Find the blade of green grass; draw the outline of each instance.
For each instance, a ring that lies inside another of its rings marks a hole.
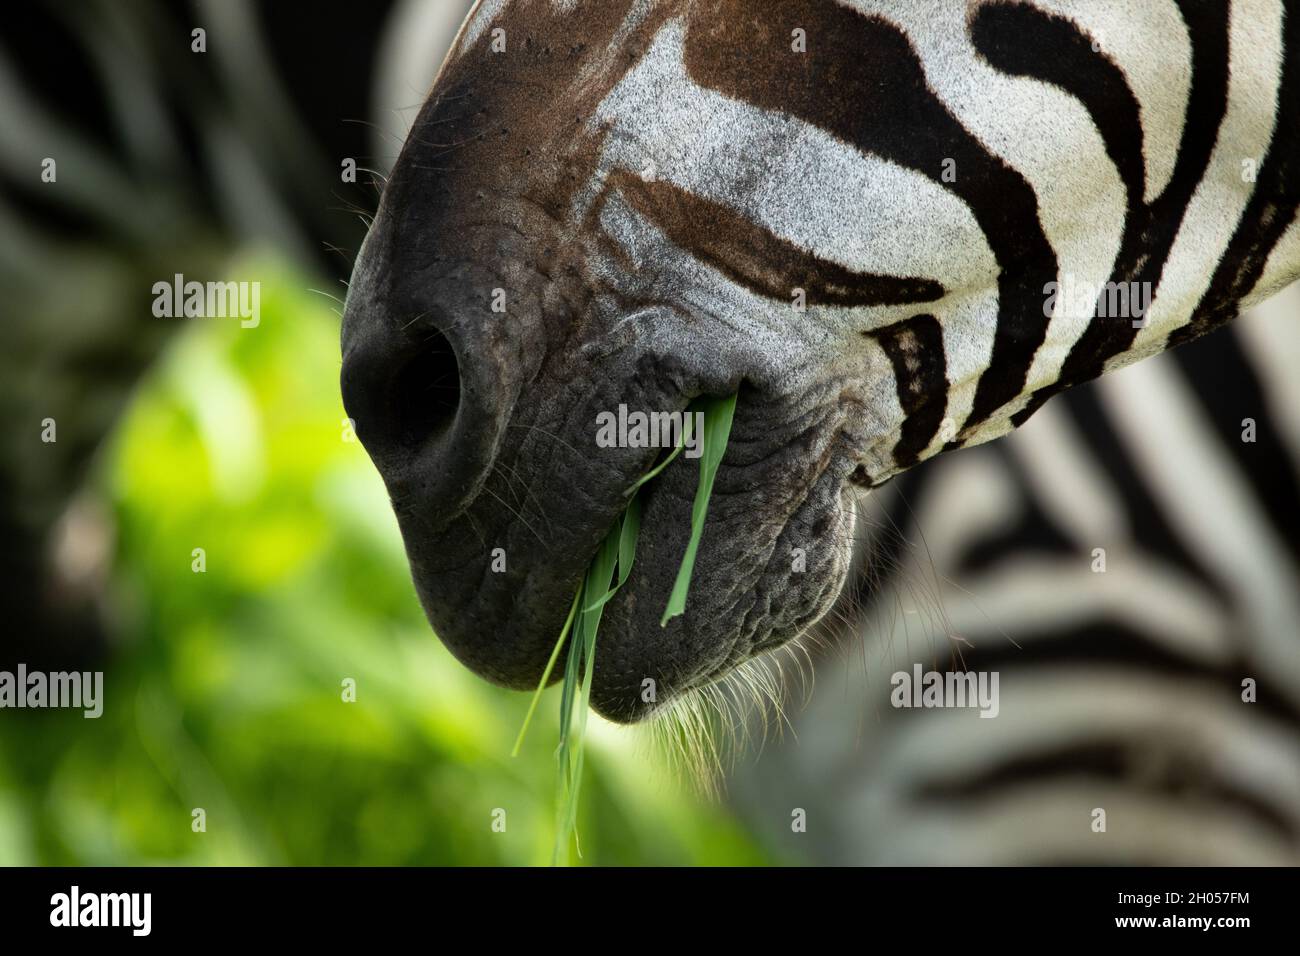
[[[600,595],[593,608],[579,611],[566,665],[566,673],[561,703],[561,728],[558,752],[557,797],[557,829],[553,865],[567,858],[569,842],[576,829],[577,807],[583,767],[584,747],[596,638],[605,600],[610,592],[622,550],[624,521],[620,520],[608,533],[590,566],[580,592],[584,604],[589,595]]]
[[[567,618],[528,709],[511,755],[517,755],[538,703],[566,641],[568,646],[561,696],[560,739],[556,752],[557,764],[556,838],[552,858],[553,865],[568,861],[570,840],[577,844],[577,816],[578,798],[585,759],[584,748],[597,634],[604,606],[630,578],[641,526],[642,502],[636,491],[664,470],[691,439],[695,414],[687,414],[680,442],[670,455],[627,490],[630,499],[623,515],[615,522],[601,544],[577,590]],[[683,611],[714,480],[728,442],[737,396],[726,399],[702,399],[693,403],[687,412],[703,411],[705,420],[699,482],[692,511],[691,537],[661,624]]]
[[[661,627],[666,625],[668,621],[684,612],[691,577],[704,526],[714,481],[727,445],[736,406],[737,395],[719,399],[708,399],[701,402],[704,418],[699,481],[693,506],[690,538],[661,621]]]
[[[640,529],[642,504],[640,497],[633,497],[629,503],[622,519],[621,530],[618,536],[618,572],[616,584],[594,603],[586,606],[583,610],[589,613],[598,609],[613,598],[626,581],[631,572],[635,556],[636,545]]]
[[[539,701],[546,687],[560,652],[564,645],[575,618],[581,594],[580,588],[573,601],[565,623],[562,629],[534,694],[511,753],[511,757],[517,757]]]
[[[657,465],[644,475],[623,493],[627,496],[632,496],[644,485],[660,474],[682,451],[691,438],[695,416],[691,414],[687,414],[684,421],[679,443],[675,446],[674,450]]]

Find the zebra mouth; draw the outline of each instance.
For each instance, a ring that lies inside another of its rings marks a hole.
[[[807,490],[800,505],[784,520],[775,520],[766,496],[741,466],[724,464],[718,475],[683,616],[660,623],[687,542],[696,478],[695,468],[681,466],[647,497],[636,563],[623,591],[607,608],[596,659],[591,703],[603,715],[620,721],[641,720],[675,699],[721,680],[750,660],[798,638],[830,608],[847,574],[852,509],[844,506],[844,481],[826,473]]]
[[[716,477],[683,615],[660,624],[690,534],[699,460],[679,457],[642,489],[642,525],[633,572],[603,611],[591,689],[593,709],[614,721],[634,722],[802,634],[832,606],[847,573],[852,518],[846,497],[862,438],[853,422],[856,410],[837,381],[792,393],[745,336],[682,345],[701,324],[663,314],[621,349],[595,355],[547,347],[535,322],[510,331],[478,320],[473,293],[483,282],[426,280],[406,286],[408,273],[388,267],[395,241],[382,232],[369,239],[345,308],[342,383],[346,409],[389,491],[422,607],[437,636],[465,666],[491,682],[524,691],[537,687],[592,556],[626,506],[628,489],[655,464],[657,449],[596,448],[594,424],[601,413],[625,404],[646,409],[682,409],[697,395],[739,395],[730,440]]]
[[[782,646],[801,635],[821,617],[837,597],[848,569],[846,514],[842,498],[845,485],[828,477],[817,485],[785,523],[765,518],[761,499],[743,488],[746,478],[740,469],[723,465],[709,509],[683,614],[663,622],[663,616],[689,537],[698,470],[680,459],[668,467],[644,495],[642,522],[632,573],[603,609],[594,661],[591,706],[604,717],[619,722],[640,722],[680,697],[719,681],[751,659]],[[538,628],[538,641],[550,649],[573,599],[574,583],[593,555],[587,552],[575,575],[554,575],[555,595],[545,615],[528,606],[517,607],[518,619]],[[541,671],[538,663],[525,685],[534,687]]]
[[[698,482],[698,461],[679,456],[640,490],[641,525],[632,572],[601,614],[590,701],[601,716],[623,724],[643,720],[682,696],[718,681],[748,661],[799,637],[831,607],[847,573],[852,511],[845,504],[852,463],[837,456],[833,466],[809,466],[798,449],[772,443],[772,420],[762,411],[740,406],[731,442],[717,474],[683,614],[661,623],[691,532],[691,515]],[[594,553],[627,504],[626,490],[655,462],[655,451],[571,463],[555,449],[580,448],[581,435],[518,421],[518,429],[533,436],[495,462],[480,491],[457,518],[432,529],[417,494],[422,482],[410,476],[398,483],[409,497],[394,499],[418,594],[435,633],[463,664],[494,683],[521,690],[536,688]],[[543,431],[556,436],[556,442],[537,441]],[[549,468],[537,455],[549,450]]]

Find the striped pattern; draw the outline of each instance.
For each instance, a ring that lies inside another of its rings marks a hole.
[[[1300,258],[1297,200],[1297,6],[1292,0],[949,2],[484,0],[464,25],[450,70],[484,71],[494,26],[551,50],[596,49],[567,82],[577,124],[563,129],[584,174],[546,201],[591,247],[593,275],[629,261],[686,289],[693,304],[761,342],[791,390],[827,367],[855,369],[879,414],[861,481],[876,485],[947,448],[986,441],[1025,421],[1061,389],[1204,334],[1295,279]],[[1281,311],[1063,397],[1005,443],[936,461],[879,490],[858,528],[916,522],[925,548],[862,532],[866,553],[901,565],[857,579],[849,595],[867,604],[868,694],[823,665],[820,694],[797,722],[804,748],[771,747],[759,771],[761,800],[738,778],[735,798],[780,834],[792,805],[811,809],[809,836],[792,851],[836,862],[1040,860],[1296,862],[1300,793],[1294,641],[1299,547],[1293,534],[1300,427],[1294,297]],[[75,243],[92,235],[106,259],[125,257],[146,276],[192,247],[195,266],[215,266],[236,238],[269,237],[308,261],[335,217],[334,156],[376,151],[350,136],[318,152],[310,136],[366,109],[317,95],[328,116],[300,116],[304,101],[253,96],[239,78],[299,49],[297,9],[262,25],[247,4],[198,5],[189,17],[150,3],[124,12],[97,3],[29,15],[0,41],[0,109],[13,126],[38,131],[0,151],[7,186],[0,263],[15,314],[40,318],[47,275],[92,276]],[[0,479],[24,509],[0,517],[15,547],[7,575],[15,633],[44,638],[48,622],[25,622],[46,537],[136,375],[161,344],[137,330],[135,310],[54,337],[53,367],[92,368],[114,392],[98,416],[58,415],[84,425],[57,477],[25,473],[26,460],[7,458]],[[968,663],[1005,669],[1011,694],[998,721],[892,720],[878,682],[882,668],[945,660],[955,633]],[[375,55],[382,11],[341,8],[322,20],[349,24],[348,42],[314,59],[328,66],[357,50],[365,65],[310,73],[342,98],[359,95],[374,55],[392,99],[419,101],[437,58],[416,42],[439,14],[405,2],[402,36]],[[1151,281],[1157,292],[1145,329],[1095,314],[1043,313],[1044,284],[1068,273],[1080,282]],[[30,175],[51,140],[58,146],[62,187],[42,190]],[[211,60],[178,56],[199,19],[209,23]],[[13,421],[30,421],[45,399],[5,393]],[[1260,680],[1260,704],[1248,709],[1235,694],[1242,674]],[[1088,810],[1112,807],[1110,837],[1087,831]],[[1257,445],[1234,440],[1246,414],[1261,421]],[[76,295],[82,303],[127,301],[111,288]],[[1090,571],[1093,546],[1108,548],[1108,573]],[[539,59],[508,81],[537,85]],[[78,51],[51,66],[40,58],[51,47]],[[806,292],[807,313],[790,311],[794,289]],[[807,53],[790,49],[794,29],[806,31]],[[145,97],[149,109],[121,110],[131,95]]]
[[[797,857],[836,863],[1036,862],[1295,863],[1300,857],[1300,749],[1296,747],[1300,557],[1291,528],[1300,484],[1293,299],[1240,330],[1218,328],[1300,277],[1300,4],[1292,0],[995,0],[912,2],[901,0],[672,0],[601,4],[598,18],[580,4],[499,0],[481,3],[463,33],[451,68],[504,86],[531,78],[487,60],[491,29],[540,49],[532,79],[562,36],[616,52],[589,57],[549,94],[578,117],[578,147],[559,150],[575,172],[547,207],[584,247],[589,276],[645,276],[641,296],[670,290],[678,303],[765,350],[764,383],[797,392],[828,377],[848,382],[865,415],[860,483],[879,488],[858,519],[857,575],[829,620],[850,642],[824,654],[811,707],[793,717],[797,736],[736,777],[735,803]],[[1002,671],[1002,715],[892,712],[888,675],[916,661]],[[1152,293],[1144,323],[1045,296],[1050,283],[1145,285]],[[944,451],[979,444],[1025,424],[1009,441],[905,471]],[[1122,367],[1214,332],[1188,348],[1115,375]],[[789,833],[792,807],[809,810],[808,834]],[[1240,701],[1245,677],[1259,681],[1259,704]],[[1090,830],[1093,808],[1109,810],[1108,833]],[[1260,423],[1255,444],[1239,440],[1245,417]],[[1106,549],[1107,571],[1094,572],[1094,548]],[[890,531],[919,527],[920,542]]]
[[[570,220],[607,241],[611,260],[592,269],[611,271],[615,255],[638,263],[654,249],[666,281],[686,285],[702,307],[775,344],[774,365],[798,387],[800,369],[857,354],[874,375],[873,349],[881,349],[894,379],[890,406],[871,427],[875,452],[864,464],[868,483],[877,484],[939,451],[986,441],[1026,421],[1049,396],[1210,330],[1296,278],[1297,155],[1300,23],[1285,0],[1086,2],[1072,0],[905,3],[888,0],[806,0],[758,5],[737,0],[603,4],[599,24],[579,5],[518,0],[481,3],[460,37],[458,65],[481,66],[494,28],[519,38],[557,34],[608,42],[623,55],[588,62],[562,102],[596,103],[588,128],[603,137],[591,176],[571,196]],[[1044,310],[1046,284],[1067,278],[1082,283],[1149,283],[1153,299],[1145,327],[1100,311]],[[887,350],[922,315],[933,317],[944,355],[916,364],[918,379]],[[796,289],[806,291],[809,313],[795,317],[788,306]],[[791,50],[795,29],[806,33],[806,53]]]
[[[1175,352],[1070,392],[1005,441],[928,463],[872,497],[859,522],[868,559],[836,616],[836,633],[817,661],[818,680],[808,705],[788,707],[793,732],[767,746],[760,762],[740,766],[731,782],[732,798],[745,816],[797,859],[839,864],[1044,863],[1295,865],[1300,862],[1300,696],[1297,690],[1300,548],[1293,531],[1300,495],[1300,409],[1283,363],[1296,351],[1300,286],[1294,286],[1238,323]],[[888,677],[914,664],[943,669],[952,664],[1000,672],[1001,712],[991,721],[968,712],[893,710]],[[787,825],[792,806],[808,810],[808,834],[792,835]],[[1257,702],[1241,701],[1244,678],[1257,681]],[[1091,830],[1094,808],[1107,811],[1106,833]],[[1242,420],[1256,423],[1256,442],[1241,441]],[[1106,571],[1095,571],[1094,548],[1105,548]]]

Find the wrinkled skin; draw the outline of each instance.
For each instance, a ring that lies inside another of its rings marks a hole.
[[[791,348],[775,358],[771,346],[690,302],[690,280],[633,270],[592,223],[568,220],[570,192],[591,173],[602,135],[582,123],[598,87],[566,109],[552,103],[557,91],[532,83],[550,60],[563,57],[575,73],[605,45],[593,35],[580,52],[568,38],[532,36],[533,68],[520,57],[489,60],[490,69],[447,69],[422,112],[394,171],[353,277],[346,312],[342,382],[345,405],[386,483],[400,522],[420,599],[437,634],[463,663],[490,681],[519,690],[535,686],[597,544],[626,505],[625,490],[656,462],[657,449],[599,449],[595,443],[595,415],[625,402],[632,409],[683,410],[695,396],[740,394],[731,440],[716,484],[685,614],[661,628],[659,621],[686,543],[699,465],[680,457],[645,492],[643,527],[633,577],[605,611],[595,663],[591,705],[609,718],[628,722],[801,632],[830,606],[846,574],[851,516],[849,478],[857,463],[851,383],[809,374],[814,360]],[[806,549],[806,572],[792,573],[791,549]],[[493,289],[505,289],[507,312],[491,311]],[[491,571],[492,549],[505,549],[506,572]],[[646,678],[656,681],[655,703],[642,700]]]

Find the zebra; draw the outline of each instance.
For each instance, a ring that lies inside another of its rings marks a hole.
[[[1293,2],[1095,4],[1052,2],[902,3],[889,0],[807,0],[762,6],[732,0],[572,3],[521,0],[479,3],[465,24],[396,163],[353,273],[342,333],[344,402],[393,499],[419,596],[437,636],[475,673],[509,688],[535,686],[582,573],[633,480],[654,462],[640,449],[591,450],[591,422],[618,404],[680,410],[695,396],[740,393],[735,427],[716,485],[686,614],[661,628],[658,614],[686,538],[692,475],[669,467],[647,499],[636,571],[607,607],[590,699],[599,714],[629,723],[663,712],[809,633],[835,604],[854,559],[858,488],[875,489],[939,453],[973,447],[1022,426],[1055,394],[1208,333],[1300,276],[1296,148],[1298,23]]]
[[[1146,456],[1117,471],[1109,485],[1095,480],[1116,459],[1108,443],[1107,400],[1097,397],[1116,384],[1171,369],[1184,386],[1162,391],[1165,412],[1191,407],[1224,435],[1245,415],[1270,405],[1276,428],[1262,427],[1259,445],[1220,443],[1241,453],[1271,451],[1241,459],[1253,507],[1262,507],[1287,546],[1294,547],[1296,418],[1285,413],[1300,407],[1286,357],[1294,352],[1295,286],[1262,310],[1273,309],[1278,320],[1263,331],[1253,319],[1223,329],[1100,381],[1080,384],[1033,414],[1022,430],[972,450],[932,457],[886,482],[856,504],[853,567],[847,593],[838,593],[822,624],[847,615],[853,652],[825,651],[817,662],[816,695],[807,709],[785,711],[798,730],[784,741],[770,741],[755,768],[736,770],[731,783],[731,802],[760,829],[790,841],[785,847],[797,858],[833,862],[962,862],[1008,860],[1280,862],[1293,859],[1294,762],[1287,736],[1295,722],[1285,681],[1266,687],[1270,667],[1289,667],[1285,641],[1295,633],[1262,632],[1275,640],[1269,655],[1227,669],[1211,694],[1203,683],[1186,693],[1182,709],[1216,708],[1240,675],[1257,675],[1262,686],[1260,714],[1216,730],[1211,722],[1200,737],[1212,739],[1195,763],[1184,757],[1190,735],[1146,727],[1124,768],[1099,767],[1091,751],[1068,750],[1066,734],[1041,739],[1041,750],[1007,734],[972,743],[968,759],[939,772],[954,749],[943,745],[950,726],[945,712],[889,723],[887,702],[863,698],[865,688],[851,677],[841,680],[842,654],[855,653],[863,632],[885,662],[872,664],[867,681],[885,678],[910,652],[931,663],[949,653],[947,628],[931,634],[914,623],[891,635],[886,625],[897,606],[896,592],[928,587],[934,579],[947,589],[941,603],[922,593],[917,615],[900,609],[898,617],[909,623],[932,613],[962,614],[953,602],[972,584],[960,540],[989,566],[996,554],[1007,564],[1000,591],[991,603],[985,590],[972,614],[991,638],[964,622],[959,648],[976,667],[982,653],[1015,657],[1012,670],[1054,660],[1069,664],[1053,675],[1039,667],[1031,706],[1047,728],[1071,730],[1105,715],[1106,701],[1150,698],[1151,710],[1179,698],[1150,694],[1144,664],[1179,674],[1203,669],[1204,649],[1179,629],[1187,614],[1156,618],[1168,606],[1153,595],[1150,615],[1132,615],[1121,630],[1098,612],[1101,623],[1066,642],[1078,620],[1058,605],[1034,610],[1014,571],[1034,569],[1044,544],[1120,507],[1138,516],[1150,511],[1152,474],[1165,498],[1179,500],[1181,490]],[[160,348],[157,323],[137,324],[138,313],[123,309],[74,326],[66,316],[47,311],[51,290],[41,276],[60,275],[59,284],[79,290],[81,301],[122,307],[125,297],[111,290],[97,292],[86,284],[104,270],[82,268],[94,247],[77,245],[84,236],[145,267],[162,245],[170,262],[177,251],[175,231],[132,230],[133,215],[113,215],[114,210],[155,208],[156,197],[167,194],[177,223],[192,222],[203,247],[218,257],[230,236],[266,236],[297,251],[327,273],[346,261],[332,252],[322,258],[310,238],[325,235],[332,245],[354,248],[358,240],[335,227],[334,192],[286,189],[318,169],[335,170],[339,156],[383,153],[388,135],[406,135],[387,113],[372,116],[384,128],[367,142],[357,135],[370,127],[337,124],[337,117],[367,115],[361,79],[372,70],[386,92],[381,102],[407,104],[427,90],[441,56],[436,37],[442,22],[461,19],[456,3],[396,4],[396,28],[377,26],[389,11],[386,3],[316,10],[320,23],[347,22],[346,44],[335,30],[316,29],[309,44],[300,43],[304,21],[293,6],[222,3],[224,30],[266,32],[261,52],[271,52],[297,109],[299,86],[329,87],[334,97],[328,117],[309,115],[304,122],[317,135],[333,131],[319,150],[297,136],[292,144],[270,138],[303,128],[284,114],[266,114],[274,100],[250,111],[236,69],[205,72],[222,61],[218,56],[181,63],[167,50],[186,41],[191,20],[209,24],[213,6],[144,4],[119,9],[99,2],[58,8],[11,23],[0,40],[0,102],[11,126],[30,129],[34,108],[13,112],[23,105],[37,107],[79,135],[70,145],[114,173],[101,197],[38,189],[21,152],[6,151],[0,249],[9,310],[0,359],[24,355],[19,344],[30,329],[47,327],[46,355],[38,367],[48,371],[39,403],[21,390],[29,384],[27,371],[8,367],[3,377],[8,422],[31,422],[33,409],[45,408],[50,383],[78,371],[110,375],[93,408],[83,414],[60,415],[61,430],[74,422],[83,430],[77,440],[59,445],[71,457],[52,472],[33,473],[31,457],[6,453],[1,479],[6,487],[6,652],[50,667],[66,666],[57,650],[70,636],[66,587],[50,591],[37,565],[47,552],[48,539],[76,508],[67,507],[138,371]],[[183,149],[160,169],[158,154],[120,149],[116,144],[131,141],[128,115],[97,107],[107,73],[44,70],[29,55],[52,46],[83,53],[84,64],[104,63],[129,48],[132,68],[166,101],[161,111]],[[220,184],[196,144],[238,136],[252,144],[281,144],[259,151],[254,162],[276,196],[289,196],[285,211],[234,205],[234,216],[216,201],[187,208],[195,197],[220,194]],[[1151,75],[1138,34],[1110,4],[1073,4],[1073,19],[1122,45],[1111,53],[1140,76],[1137,97],[1185,97],[1187,78]],[[1082,776],[1103,780],[1113,791],[1127,788],[1144,800],[1140,817],[1148,831],[1133,831],[1132,814],[1082,788],[1065,821],[1047,814],[1015,814],[1018,784],[1037,786],[1047,799]],[[1234,599],[1211,583],[1218,574],[1184,573],[1183,601],[1195,610],[1279,600],[1278,590],[1241,591],[1261,562],[1238,559],[1245,573],[1233,580]],[[1123,499],[1119,504],[1086,494],[1082,519],[1051,493],[1061,474],[1059,433],[1072,427],[1086,431],[1087,448],[1076,443],[1066,462],[1084,469],[1094,485]],[[1203,562],[1206,540],[1181,541],[1169,533],[1153,534],[1144,516],[1134,529],[1144,560],[1173,560],[1180,569]],[[460,35],[459,56],[492,42],[494,29],[506,30],[507,51],[513,48],[514,14],[502,3],[484,3]],[[973,509],[988,520],[980,529],[956,523],[945,489],[989,488],[1002,507],[990,508],[987,496]],[[1098,533],[1094,542],[1107,545],[1112,567],[1095,576],[1087,550],[1072,571],[1088,581],[1133,580],[1110,539]],[[1100,802],[1112,809],[1110,838],[1073,824]],[[593,46],[574,4],[555,4],[556,14],[567,14],[569,45]],[[913,524],[924,532],[924,546],[904,544],[875,525]],[[1095,646],[1092,655],[1110,667],[1109,676],[1080,673],[1080,640]],[[1159,426],[1140,411],[1146,392],[1128,407],[1126,427],[1159,434]],[[811,825],[798,840],[790,840],[789,808],[806,806]],[[492,489],[518,508],[531,497],[505,477]],[[991,826],[971,809],[995,808],[999,799],[1008,811],[1001,818],[1011,825]],[[1218,482],[1191,499],[1209,509],[1223,508]],[[1060,713],[1069,695],[1098,695],[1095,713],[1079,707]],[[1031,646],[1025,638],[1050,631],[1066,651]],[[64,604],[42,609],[37,621],[31,595],[52,593]],[[865,558],[894,548],[908,548],[902,560],[886,553],[883,567],[872,570]],[[903,815],[900,795],[913,797],[924,811]],[[656,169],[637,156],[636,173],[645,177]],[[1151,20],[1178,29],[1181,14]],[[1268,13],[1276,7],[1255,3],[1237,10]],[[1286,573],[1277,563],[1260,588]],[[1223,449],[1206,447],[1203,461],[1214,461]],[[1216,613],[1211,618],[1236,628],[1232,615]],[[1235,760],[1234,752],[1248,747],[1252,760]],[[1049,599],[1069,593],[1059,585],[1048,589]],[[1199,795],[1205,799],[1186,808],[1179,800]],[[1122,743],[1127,727],[1107,731]],[[115,190],[152,181],[151,189]],[[524,511],[530,522],[543,522],[536,511]],[[32,647],[16,643],[25,636],[37,638]],[[1024,648],[1006,647],[1010,633]]]
[[[784,712],[790,732],[770,736],[758,760],[739,761],[729,775],[729,797],[740,815],[790,859],[826,864],[1295,864],[1300,857],[1300,746],[1296,738],[1297,694],[1288,674],[1294,665],[1300,557],[1294,532],[1300,492],[1300,407],[1286,359],[1295,354],[1300,285],[1293,285],[1231,326],[1061,396],[1006,439],[922,464],[868,499],[862,513],[870,541],[814,655],[817,680],[805,687],[794,668]],[[1002,709],[996,721],[958,710],[896,711],[889,701],[891,675],[915,666],[940,667],[955,657],[954,668],[1000,673]],[[793,835],[788,822],[795,806],[806,811],[807,831]],[[1245,702],[1245,681],[1258,685],[1258,699]],[[1092,829],[1097,809],[1107,813],[1105,830]]]

